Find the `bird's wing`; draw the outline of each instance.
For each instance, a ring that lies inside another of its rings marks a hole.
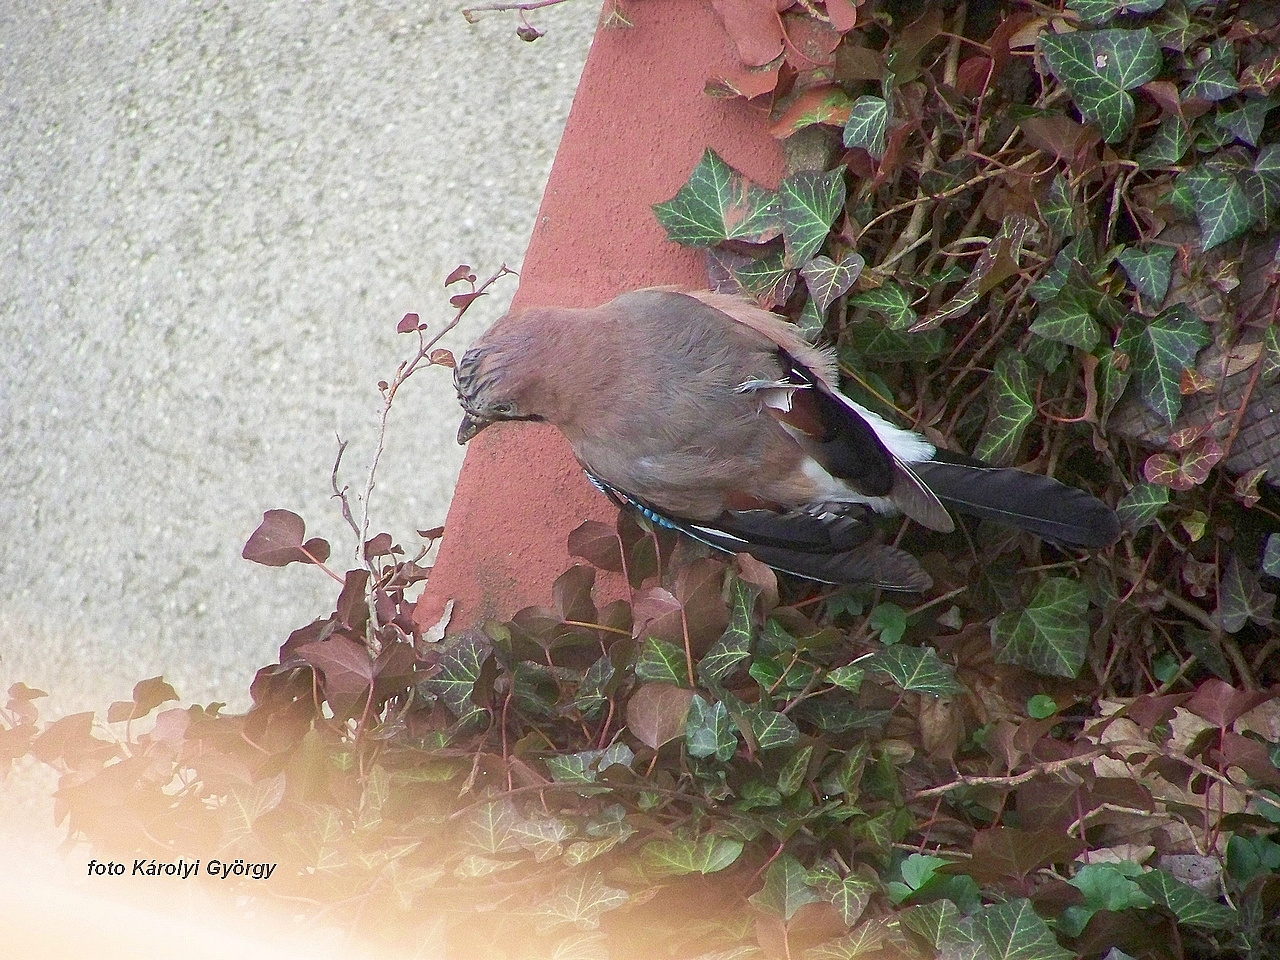
[[[767,509],[727,510],[710,522],[696,522],[673,516],[587,472],[588,479],[618,506],[640,515],[654,524],[679,531],[713,548],[730,554],[745,552],[777,570],[819,582],[835,584],[862,583],[888,590],[919,592],[930,588],[932,580],[915,559],[904,551],[868,540],[874,530],[866,507],[841,503],[838,508],[785,511]]]
[[[792,391],[788,410],[770,403],[771,412],[785,425],[804,434],[806,450],[827,472],[872,497],[883,497],[908,517],[935,531],[950,532],[955,524],[947,510],[911,465],[930,459],[935,448],[916,434],[894,426],[829,386],[825,380],[780,348],[779,357],[786,371],[786,382]]]

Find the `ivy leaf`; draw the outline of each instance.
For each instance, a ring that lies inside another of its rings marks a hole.
[[[827,680],[836,686],[854,693],[858,692],[861,688],[862,683],[865,678],[865,670],[862,666],[851,663],[835,668],[828,673]]]
[[[1038,916],[1029,900],[1019,898],[981,908],[972,916],[972,927],[975,941],[983,946],[987,956],[1023,960],[1071,960],[1076,954],[1061,947],[1043,919]]]
[[[1172,116],[1161,121],[1148,143],[1136,156],[1139,170],[1146,170],[1174,166],[1178,164],[1191,146],[1191,138],[1186,124],[1180,117]]]
[[[799,741],[800,731],[787,715],[769,709],[758,704],[748,704],[743,707],[742,713],[748,723],[752,734],[760,750],[764,751],[791,745]]]
[[[1201,232],[1202,248],[1206,251],[1238,235],[1256,222],[1257,215],[1244,188],[1233,174],[1208,164],[1199,164],[1179,177],[1178,183],[1187,187],[1191,195],[1194,213]]]
[[[1247,99],[1243,105],[1236,109],[1218,113],[1214,119],[1215,124],[1251,146],[1256,147],[1266,122],[1266,117],[1275,104],[1265,99]]]
[[[1066,86],[1082,115],[1098,125],[1108,143],[1115,143],[1128,131],[1134,119],[1135,103],[1128,91],[1154,78],[1160,70],[1162,60],[1159,47],[1149,28],[1135,30],[1113,29],[1077,32],[1059,35],[1043,34],[1040,39],[1041,49],[1052,74]]]
[[[800,272],[806,283],[812,298],[819,312],[824,314],[835,300],[847,292],[856,280],[865,265],[864,258],[852,250],[843,255],[838,264],[824,256],[815,256],[802,267]]]
[[[623,906],[630,898],[626,891],[606,886],[597,874],[579,873],[571,878],[553,897],[539,904],[537,926],[541,932],[567,923],[581,930],[598,930],[601,916],[606,912]]]
[[[878,287],[849,296],[848,303],[852,306],[861,306],[882,316],[891,330],[905,330],[915,324],[918,315],[911,308],[911,298],[903,287],[892,281],[887,281]]]
[[[1117,504],[1116,512],[1124,528],[1133,532],[1153,523],[1160,510],[1168,503],[1170,494],[1169,487],[1144,482],[1135,485]]]
[[[790,920],[801,907],[809,903],[819,902],[822,898],[807,884],[807,872],[798,859],[790,853],[783,853],[768,867],[763,888],[748,899],[758,908],[779,918],[785,922]]]
[[[932,647],[916,647],[899,644],[883,649],[860,663],[865,669],[883,672],[905,692],[916,692],[938,697],[952,696],[963,689],[955,679],[953,667],[942,662],[937,653]]]
[[[672,644],[654,637],[647,637],[642,644],[635,666],[635,676],[641,682],[667,683],[678,686],[688,686],[687,664],[684,651]]]
[[[696,873],[705,875],[721,871],[736,862],[744,849],[744,841],[737,839],[706,834],[695,841],[686,839],[655,840],[648,843],[641,849],[641,859],[647,873],[656,877],[686,875]]]
[[[1210,438],[1206,438],[1187,449],[1171,452],[1159,452],[1149,457],[1143,464],[1143,474],[1148,482],[1179,491],[1184,491],[1200,485],[1206,481],[1213,466],[1221,460],[1225,451],[1216,441]]]
[[[1005,216],[999,229],[975,262],[964,284],[951,298],[934,312],[911,328],[912,333],[930,329],[948,320],[963,316],[969,312],[979,299],[1004,281],[1020,272],[1019,262],[1025,240],[1032,229],[1032,223],[1026,216],[1016,213]]]
[[[472,702],[471,695],[490,651],[488,642],[473,632],[464,635],[447,649],[441,659],[439,671],[431,678],[421,683],[423,689],[438,696],[455,716],[463,718],[478,712],[479,708]]]
[[[998,467],[1012,462],[1022,441],[1023,435],[1035,411],[1030,396],[1030,376],[1025,359],[1014,350],[1006,350],[996,361],[989,382],[990,400],[986,425],[975,449],[975,456]]]
[[[686,182],[671,199],[653,206],[654,213],[670,240],[685,246],[705,247],[730,239],[762,243],[781,234],[780,206],[775,195],[749,182],[725,163],[714,151],[708,148]]]
[[[1213,102],[1219,101],[1236,93],[1239,89],[1235,74],[1236,68],[1234,48],[1229,40],[1217,40],[1212,43],[1209,49],[1209,56],[1201,66],[1192,82],[1184,92],[1184,99],[1197,98]]]
[[[843,143],[848,148],[864,148],[875,160],[881,160],[885,151],[885,139],[888,122],[888,104],[883,98],[866,94],[853,102],[843,133]]]
[[[1127,247],[1117,256],[1117,261],[1140,294],[1151,304],[1157,305],[1163,300],[1168,288],[1172,273],[1172,263],[1176,253],[1175,249],[1168,247],[1156,247],[1143,251],[1135,247]]]
[[[1193,366],[1197,352],[1211,340],[1207,325],[1182,304],[1176,304],[1150,320],[1133,315],[1125,320],[1116,347],[1129,356],[1131,372],[1142,401],[1171,425],[1180,411],[1183,399],[1180,390],[1182,370]]]
[[[1190,886],[1176,879],[1162,870],[1153,870],[1136,877],[1137,884],[1157,904],[1172,912],[1180,924],[1217,930],[1234,930],[1240,922],[1236,911],[1224,904],[1209,899]]]
[[[1269,535],[1265,545],[1262,563],[1263,572],[1272,577],[1280,578],[1280,533],[1274,533]]]
[[[729,623],[721,637],[698,662],[697,674],[704,684],[713,684],[722,680],[750,655],[750,646],[754,635],[752,612],[760,589],[736,576],[731,582],[730,590],[731,604]]]
[[[823,863],[808,872],[806,882],[821,898],[830,902],[836,907],[845,923],[850,926],[856,924],[869,904],[870,898],[879,888],[873,881],[856,874],[841,877],[831,865]]]
[[[1070,186],[1066,178],[1059,174],[1052,180],[1044,198],[1037,202],[1037,208],[1041,218],[1051,231],[1060,236],[1068,236],[1074,232],[1076,209]]]
[[[626,714],[627,727],[641,742],[655,750],[684,733],[688,714],[694,694],[690,690],[664,683],[648,683],[633,692],[627,703]]]
[[[1274,325],[1268,327],[1263,337],[1263,353],[1261,361],[1262,365],[1259,376],[1262,383],[1270,384],[1280,378],[1280,326]]]
[[[1243,173],[1240,181],[1253,211],[1267,225],[1280,207],[1280,144],[1270,144],[1260,151],[1252,167]]]
[[[999,662],[1017,664],[1039,673],[1074,679],[1083,664],[1089,640],[1089,630],[1084,618],[1088,608],[1088,592],[1079,583],[1055,576],[1041,584],[1030,603],[1021,611],[1008,611],[991,622],[991,637]]]
[[[712,287],[719,292],[735,294],[746,293],[768,309],[785,303],[794,288],[796,272],[787,266],[784,251],[779,250],[760,256],[751,256],[717,247],[707,251],[707,268]]]
[[[1277,597],[1262,590],[1256,576],[1250,571],[1243,568],[1236,554],[1232,553],[1224,571],[1218,587],[1218,607],[1213,616],[1227,633],[1237,633],[1251,620],[1265,626],[1273,621]]]
[[[1120,14],[1144,14],[1157,11],[1164,6],[1165,0],[1069,0],[1067,5],[1068,9],[1078,14],[1083,22],[1091,26],[1105,25]]]
[[[1101,331],[1092,313],[1101,298],[1098,292],[1074,281],[1068,281],[1057,295],[1041,307],[1038,315],[1031,325],[1030,330],[1041,337],[1090,351],[1095,347],[1101,338]]]
[[[515,828],[521,819],[509,799],[501,799],[480,806],[470,813],[464,827],[463,838],[465,843],[487,854],[509,853],[521,848],[515,833]]]
[[[691,701],[685,728],[686,746],[690,756],[697,758],[714,757],[722,763],[732,759],[737,747],[737,739],[733,732],[727,708],[720,702],[710,703],[695,693]]]
[[[877,379],[864,368],[864,357],[878,363],[893,363],[913,361],[925,361],[938,357],[945,351],[949,338],[945,330],[935,329],[916,334],[895,330],[876,320],[848,321],[838,344],[842,361],[873,383]],[[887,386],[882,386],[881,396],[890,396],[892,392]],[[867,398],[872,401],[869,405],[874,406],[874,398]]]
[[[959,908],[947,898],[924,904],[915,905],[899,914],[904,925],[910,930],[923,938],[935,949],[941,948],[946,940],[950,939],[960,918]]]
[[[802,171],[786,178],[778,190],[787,265],[793,267],[803,266],[820,250],[834,221],[844,206],[846,191],[844,180],[844,167],[840,166],[828,172]]]

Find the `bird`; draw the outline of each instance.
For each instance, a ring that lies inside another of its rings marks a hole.
[[[987,464],[936,446],[916,432],[896,426],[840,392],[835,351],[810,345],[790,322],[740,295],[656,286],[627,292],[594,308],[539,307],[503,315],[456,362],[453,381],[464,414],[456,439],[463,445],[494,422],[545,421],[560,429],[590,481],[617,505],[728,554],[745,552],[777,570],[826,584],[866,584],[891,591],[920,592],[932,586],[929,575],[908,551],[876,541],[877,515],[901,513],[934,532],[954,530],[952,512],[997,521],[1064,547],[1098,549],[1114,544],[1121,530],[1115,513],[1097,497],[1046,476]]]

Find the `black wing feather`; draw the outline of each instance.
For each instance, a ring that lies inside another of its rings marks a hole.
[[[713,548],[731,554],[745,551],[776,570],[820,582],[834,584],[865,583],[882,589],[917,592],[928,589],[933,581],[912,556],[901,550],[870,541],[873,529],[868,508],[853,504],[839,504],[839,511],[807,511],[779,512],[762,509],[726,511],[709,523],[695,522],[667,514],[652,505],[617,488],[587,471],[588,478],[619,507],[636,513],[657,524],[678,531]]]

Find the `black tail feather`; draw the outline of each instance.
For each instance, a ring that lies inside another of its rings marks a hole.
[[[1029,532],[1056,544],[1093,549],[1109,546],[1119,538],[1120,530],[1118,518],[1108,506],[1086,492],[1047,477],[1009,468],[996,468],[940,451],[947,459],[966,462],[945,462],[938,460],[913,464],[912,468],[947,507],[961,513],[993,521]]]

